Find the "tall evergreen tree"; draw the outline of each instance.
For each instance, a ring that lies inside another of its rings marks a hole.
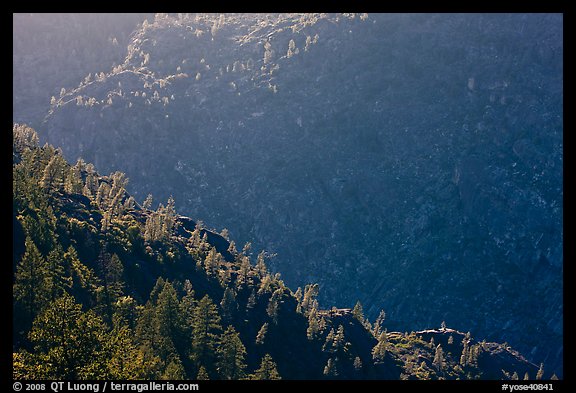
[[[256,337],[255,343],[258,345],[263,345],[265,340],[266,335],[268,330],[268,324],[267,322],[262,325],[257,334]]]
[[[64,252],[61,245],[58,243],[54,249],[49,253],[46,261],[47,281],[47,285],[50,291],[50,300],[53,301],[62,295],[64,291],[70,288],[72,282],[70,277],[66,275],[66,270]]]
[[[224,323],[231,323],[236,312],[237,312],[238,306],[236,299],[236,295],[234,290],[230,287],[226,287],[220,305],[222,319]]]
[[[445,361],[443,351],[441,344],[438,344],[435,350],[435,353],[433,363],[436,366],[438,370],[443,371],[445,366]]]
[[[27,316],[26,323],[31,323],[38,313],[47,303],[51,295],[49,278],[49,274],[45,260],[31,238],[27,237],[25,241],[25,252],[21,260],[17,266],[13,288],[14,298],[17,303],[20,304]]]
[[[541,380],[543,378],[544,374],[544,367],[543,363],[541,363],[538,371],[536,375],[536,380]]]
[[[75,303],[74,298],[65,292],[64,295],[55,301],[35,320],[30,334],[30,338],[43,365],[43,373],[45,378],[54,379],[96,379],[107,377],[106,362],[109,356],[105,351],[106,329],[101,319],[91,311],[84,313],[80,304]]]
[[[282,379],[279,373],[278,373],[276,364],[272,358],[269,354],[265,354],[262,359],[259,368],[252,374],[250,379],[257,380],[280,380]]]
[[[208,371],[210,375],[210,369],[214,370],[215,351],[218,341],[218,336],[222,329],[220,323],[221,319],[216,307],[208,295],[205,295],[198,303],[194,313],[194,317],[192,327],[192,336],[193,338],[191,352],[191,357],[193,361],[198,369],[203,365]]]
[[[384,361],[387,349],[388,344],[387,335],[387,331],[385,330],[381,332],[377,343],[372,350],[372,355],[374,360],[376,364],[381,363]]]
[[[225,380],[237,380],[242,379],[245,375],[245,370],[246,366],[245,362],[246,350],[241,340],[239,335],[232,326],[228,326],[228,327],[221,336],[217,350],[217,358],[218,356],[217,366],[218,372],[220,377]]]
[[[381,310],[375,322],[374,323],[372,331],[374,336],[374,337],[378,338],[380,336],[386,315],[384,310]]]

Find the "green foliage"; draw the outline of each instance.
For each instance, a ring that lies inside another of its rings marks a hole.
[[[126,191],[128,181],[121,171],[101,177],[92,165],[79,160],[73,167],[66,163],[59,151],[48,145],[40,148],[34,131],[23,126],[15,126],[14,136],[13,193],[14,217],[23,228],[15,243],[20,241],[22,250],[14,262],[13,292],[14,320],[13,378],[21,379],[281,379],[271,353],[287,376],[322,378],[378,378],[402,364],[404,378],[474,378],[479,376],[478,359],[486,345],[470,345],[470,334],[463,339],[460,364],[454,364],[451,353],[444,354],[440,345],[431,348],[414,334],[387,333],[383,326],[385,315],[383,310],[372,327],[365,318],[359,301],[350,314],[338,315],[319,310],[318,284],[311,284],[293,293],[285,286],[279,274],[271,275],[266,266],[264,252],[259,253],[254,267],[250,263],[251,244],[246,244],[240,254],[232,241],[228,246],[235,259],[228,262],[208,240],[208,230],[198,221],[195,230],[176,231],[180,222],[172,198],[152,212],[150,195],[141,211]],[[371,334],[379,340],[373,348],[362,347],[373,340]],[[367,330],[355,329],[359,321]],[[537,377],[543,377],[543,365]],[[211,299],[221,299],[216,305]]]
[[[245,375],[245,370],[246,366],[245,362],[246,350],[241,340],[239,335],[232,326],[228,326],[228,328],[222,333],[217,350],[217,368],[220,378],[227,380],[237,380],[242,379]]]
[[[260,329],[259,330],[256,337],[255,343],[258,345],[263,345],[265,340],[268,329],[268,323],[264,323]]]
[[[445,364],[444,353],[440,343],[436,348],[433,363],[437,368],[437,369],[441,371],[444,370]]]
[[[544,374],[544,367],[543,363],[541,363],[538,371],[536,375],[536,380],[541,380],[543,378]]]
[[[236,299],[236,295],[234,289],[226,286],[223,296],[222,300],[220,304],[221,313],[223,322],[227,323],[231,323],[238,309],[238,305]]]
[[[193,315],[192,330],[193,341],[190,355],[192,360],[198,369],[203,365],[211,374],[211,367],[214,363],[216,356],[215,350],[218,342],[219,333],[223,330],[220,323],[221,319],[216,307],[208,295],[205,295],[198,303]],[[212,372],[216,371],[212,368]]]
[[[27,149],[32,149],[38,147],[39,139],[37,134],[35,130],[26,125],[14,123],[13,126],[13,150],[20,153]]]
[[[308,317],[308,321],[307,336],[309,340],[313,340],[319,337],[320,332],[319,319],[318,315],[317,310],[315,307],[309,312]]]
[[[14,298],[17,303],[21,306],[30,321],[35,318],[40,311],[47,303],[50,298],[51,292],[49,277],[49,272],[47,263],[30,237],[27,237],[25,244],[26,250],[24,255],[17,267],[13,288]]]
[[[272,358],[269,354],[265,354],[262,359],[259,367],[250,377],[250,379],[255,380],[280,380],[282,379],[279,373],[278,373],[276,364]]]
[[[380,363],[384,361],[386,353],[388,346],[387,331],[385,330],[381,332],[377,343],[372,350],[372,356],[375,363]]]
[[[39,375],[47,379],[97,379],[107,376],[106,363],[108,357],[105,350],[106,336],[106,328],[102,320],[91,311],[82,312],[80,304],[75,303],[74,298],[67,293],[57,299],[43,312],[34,321],[30,334],[30,339],[37,354],[33,361],[39,369]]]

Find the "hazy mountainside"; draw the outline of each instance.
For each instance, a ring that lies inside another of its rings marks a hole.
[[[544,361],[562,375],[562,152],[562,15],[487,14],[449,15],[323,15],[158,15],[154,23],[145,23],[131,36],[124,62],[56,98],[39,137],[62,147],[67,158],[83,157],[105,171],[122,170],[129,175],[134,196],[141,201],[150,191],[162,201],[173,195],[183,213],[203,220],[211,227],[228,228],[240,244],[251,240],[255,247],[279,254],[270,263],[291,287],[318,281],[321,304],[352,306],[358,297],[371,319],[384,307],[390,328],[406,330],[438,325],[441,320],[494,340],[507,341],[537,362]]]
[[[87,14],[13,13],[13,122],[26,122],[34,126],[38,126],[49,108],[51,97],[60,97],[61,89],[77,85],[80,80],[122,62],[130,35],[146,17],[153,21],[153,15],[140,13],[128,14]]]
[[[278,275],[267,271],[264,252],[254,259],[249,243],[239,252],[234,242],[207,230],[187,217],[178,215],[172,198],[152,211],[149,199],[140,206],[125,190],[128,181],[122,172],[114,172],[107,176],[100,175],[92,164],[79,160],[72,166],[63,159],[61,151],[49,145],[38,147],[38,137],[32,128],[15,124],[13,150],[13,379],[226,379],[533,379],[554,378],[551,373],[537,367],[507,345],[474,340],[469,333],[465,334],[442,325],[440,329],[406,333],[388,332],[383,311],[373,324],[365,318],[360,302],[352,309],[320,310],[317,301],[318,285],[309,285],[293,293]]]

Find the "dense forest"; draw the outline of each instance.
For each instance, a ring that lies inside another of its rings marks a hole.
[[[66,162],[61,150],[48,144],[40,147],[37,133],[27,125],[13,124],[13,378],[18,379],[254,379],[540,379],[555,378],[543,367],[532,364],[507,344],[480,341],[443,323],[439,328],[412,332],[388,331],[384,309],[372,323],[365,316],[360,302],[352,309],[320,309],[318,302],[319,286],[313,282],[292,292],[277,273],[273,275],[267,268],[267,252],[253,254],[250,243],[238,246],[223,229],[220,234],[198,221],[179,215],[173,197],[152,210],[152,194],[139,204],[126,190],[129,181],[121,171],[102,176],[92,164],[79,159],[73,164]]]

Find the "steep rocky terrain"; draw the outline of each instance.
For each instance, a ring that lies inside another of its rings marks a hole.
[[[352,309],[318,309],[318,285],[309,285],[293,293],[276,274],[267,271],[265,253],[259,254],[253,264],[250,246],[245,246],[239,253],[232,240],[208,230],[186,217],[177,215],[173,200],[155,210],[150,210],[148,201],[141,206],[125,191],[127,180],[123,173],[99,174],[91,164],[80,160],[74,165],[67,164],[60,151],[47,144],[40,149],[35,131],[23,125],[14,125],[13,174],[13,378],[26,380],[51,379],[199,379],[250,380],[273,379],[374,379],[383,380],[416,379],[549,379],[552,374],[528,361],[507,345],[474,340],[471,335],[446,328],[407,333],[387,332],[383,312],[373,324],[365,318],[360,302]]]
[[[252,240],[254,247],[278,254],[271,264],[291,287],[318,281],[321,303],[350,308],[358,297],[372,319],[385,308],[390,329],[423,329],[441,322],[492,340],[507,341],[534,361],[548,364],[562,376],[562,255],[563,57],[562,15],[488,14],[452,15],[409,14],[291,15],[221,15],[158,15],[153,23],[145,23],[131,36],[123,62],[57,97],[40,131],[40,138],[62,147],[67,159],[86,158],[104,171],[124,170],[131,179],[130,189],[139,202],[151,192],[162,201],[173,195],[182,212],[220,230],[226,226],[239,244]]]

